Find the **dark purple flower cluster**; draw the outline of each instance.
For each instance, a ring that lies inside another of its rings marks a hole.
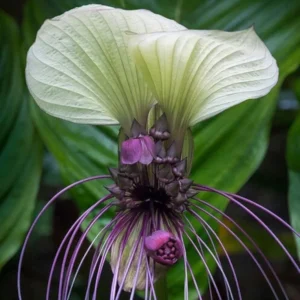
[[[201,193],[214,193],[240,207],[259,223],[274,239],[283,250],[299,273],[299,265],[282,242],[268,226],[250,208],[257,208],[273,217],[297,236],[300,236],[293,228],[279,217],[259,204],[243,197],[198,184],[188,178],[187,159],[182,157],[181,151],[169,131],[166,116],[162,115],[148,132],[134,120],[131,130],[131,136],[127,136],[121,143],[119,168],[110,169],[110,176],[97,176],[84,179],[69,186],[54,196],[38,215],[27,235],[21,254],[18,279],[19,298],[22,299],[20,277],[23,258],[26,246],[33,229],[43,212],[66,191],[73,187],[88,181],[109,178],[115,182],[107,187],[108,195],[100,199],[77,219],[64,238],[54,258],[49,277],[46,296],[47,300],[51,299],[53,272],[58,266],[58,258],[62,257],[60,268],[60,279],[58,291],[58,300],[70,299],[74,283],[87,254],[94,247],[94,252],[90,267],[89,278],[87,284],[85,299],[98,299],[98,285],[102,275],[105,261],[109,260],[114,274],[110,299],[119,299],[122,290],[131,291],[131,300],[136,290],[145,290],[145,299],[157,299],[154,285],[156,280],[165,275],[169,268],[176,263],[181,261],[185,277],[183,284],[185,299],[189,300],[189,277],[195,287],[199,299],[203,299],[184,245],[184,238],[189,242],[203,264],[209,280],[209,289],[212,300],[213,289],[218,300],[222,300],[221,294],[209,268],[206,258],[208,254],[215,262],[223,277],[228,299],[242,299],[239,281],[232,262],[225,246],[208,219],[213,220],[230,233],[250,256],[258,268],[273,292],[275,299],[288,299],[287,293],[267,257],[247,232],[233,219],[207,201],[201,200]],[[83,256],[79,254],[87,235],[100,218],[114,206],[116,210],[115,217],[106,224],[94,238]],[[230,267],[230,274],[226,274],[218,254],[217,247],[221,247]],[[251,246],[246,243],[222,218],[226,220],[240,232]],[[204,229],[210,243],[196,232],[200,226]],[[233,276],[234,286],[229,284],[228,276]],[[259,260],[250,248],[261,256]]]

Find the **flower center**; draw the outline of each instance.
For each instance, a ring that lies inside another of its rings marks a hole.
[[[161,264],[167,265],[171,265],[175,264],[182,255],[182,245],[180,241],[173,235],[169,231],[157,230],[151,235],[146,238],[145,245],[145,249],[150,257],[151,257],[157,262]]]
[[[132,193],[132,197],[133,201],[140,202],[140,207],[144,207],[142,208],[146,210],[153,208],[156,210],[162,210],[166,211],[169,204],[170,205],[171,198],[167,195],[165,189],[161,188],[156,189],[150,186],[141,186],[137,185],[133,190]]]
[[[138,123],[134,121],[131,128],[131,136],[121,142],[120,161],[120,165],[118,169],[111,169],[110,171],[115,184],[107,188],[119,200],[121,208],[128,209],[139,208],[145,210],[157,211],[167,213],[180,213],[186,209],[187,200],[198,193],[191,188],[192,181],[185,177],[187,174],[187,159],[180,156],[176,148],[176,141],[172,140],[168,128],[168,124],[165,115],[161,115],[149,131],[149,132]]]
[[[187,178],[183,177],[181,169],[171,165],[158,169],[154,177],[153,178],[154,182],[152,185],[148,177],[148,172],[147,168],[133,165],[125,168],[120,167],[119,169],[109,169],[115,182],[112,186],[107,187],[110,192],[119,200],[119,205],[121,209],[139,209],[143,212],[148,211],[164,213],[167,215],[182,213],[188,204],[188,199],[199,193],[192,189],[191,186],[193,182]]]

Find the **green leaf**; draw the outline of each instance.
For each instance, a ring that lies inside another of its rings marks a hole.
[[[1,30],[0,34],[1,44],[0,69],[1,67],[0,78],[1,85],[0,94],[1,103],[0,118],[0,145],[4,142],[15,120],[20,104],[19,100],[22,95],[22,90],[19,88],[22,81],[20,65],[18,61],[13,58],[17,55],[18,47],[18,38],[19,32],[17,27],[13,20],[0,11],[1,15]]]
[[[14,21],[4,13],[0,12],[0,21],[1,31],[0,36],[1,50],[0,54],[1,76],[1,85],[0,100],[1,104],[0,119],[0,163],[1,167],[0,174],[0,218],[1,222],[0,233],[0,269],[15,253],[19,248],[23,240],[31,221],[32,214],[35,204],[36,195],[38,190],[40,175],[42,166],[41,161],[42,157],[41,144],[39,139],[35,131],[29,114],[28,103],[28,94],[25,88],[19,56],[19,31]]]
[[[300,114],[299,114],[291,127],[289,131],[287,144],[287,157],[288,165],[289,169],[296,173],[299,172],[300,174]]]
[[[287,147],[287,157],[289,172],[289,207],[291,222],[296,231],[300,233],[300,188],[299,190],[300,184],[300,116],[299,114],[291,127],[288,134]],[[298,257],[300,257],[300,239],[295,236],[298,253]]]
[[[248,220],[241,219],[237,219],[236,222],[246,230],[246,231],[269,259],[282,259],[285,254],[280,247],[277,247],[277,242],[272,238],[268,232],[262,230],[259,224],[254,224]],[[224,228],[220,228],[219,236],[221,239],[227,252],[231,255],[245,252],[245,250],[237,240]],[[284,244],[292,255],[296,255],[294,239],[290,232],[286,231],[287,232],[279,232],[278,237],[282,240]],[[239,236],[239,237],[252,252],[257,252],[257,250],[241,232],[230,222],[223,218],[223,221],[233,232]],[[218,250],[221,256],[225,254],[222,248],[220,246]]]
[[[210,120],[204,122],[193,129],[195,141],[195,153],[192,174],[193,179],[197,182],[229,191],[236,192],[247,180],[259,165],[264,156],[267,147],[270,123],[276,104],[279,88],[285,77],[296,69],[300,60],[300,21],[299,17],[300,7],[299,1],[290,1],[288,7],[284,1],[240,1],[236,0],[226,1],[179,1],[175,4],[169,0],[139,1],[135,0],[125,1],[107,1],[92,1],[93,2],[130,9],[144,8],[176,20],[189,28],[202,29],[216,29],[235,30],[248,28],[254,24],[258,34],[266,43],[268,47],[277,60],[280,68],[280,81],[276,88],[267,96],[260,100],[250,101],[233,108]],[[59,162],[62,173],[67,183],[88,176],[103,172],[109,164],[116,165],[117,161],[116,132],[115,128],[95,128],[88,126],[78,126],[53,119],[36,110],[35,115],[35,121],[46,144]],[[55,16],[73,7],[91,2],[83,0],[71,1],[53,0],[49,1],[33,0],[27,5],[24,26],[25,42],[28,47],[33,41],[36,31],[44,19]],[[74,191],[74,196],[82,209],[94,202],[101,193],[100,184],[92,183]],[[183,299],[183,265],[179,263],[169,274],[169,291],[171,299]],[[196,254],[191,253],[192,248],[188,245],[188,254],[200,287],[204,292],[206,284],[206,273],[203,265]],[[220,209],[225,210],[227,202],[217,197],[204,195],[211,203]],[[204,230],[198,227],[198,234],[207,240]],[[209,267],[214,268],[214,261],[207,255]],[[194,294],[191,289],[191,299]],[[212,226],[217,226],[211,221]]]
[[[102,174],[106,174],[108,166],[115,166],[117,163],[117,137],[118,127],[95,127],[87,125],[79,125],[59,120],[47,115],[43,112],[32,102],[32,115],[40,134],[49,150],[57,160],[63,177],[67,183],[71,183],[77,180],[91,176]],[[83,185],[84,186],[74,188],[71,192],[75,197],[80,208],[85,209],[89,206],[106,191],[101,183],[97,182],[91,182]]]

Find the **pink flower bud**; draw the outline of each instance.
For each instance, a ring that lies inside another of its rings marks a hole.
[[[150,164],[155,156],[155,144],[153,140],[150,136],[141,136],[137,138],[131,138],[123,142],[121,148],[121,163],[124,164],[130,164],[128,165],[134,164],[139,162],[139,163],[147,165]]]
[[[172,265],[176,263],[182,256],[182,242],[171,233],[163,230],[159,230],[154,232],[151,236],[146,237],[145,242],[145,249],[148,255],[152,258],[158,263],[165,265]]]

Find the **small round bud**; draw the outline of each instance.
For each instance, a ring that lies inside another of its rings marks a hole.
[[[162,137],[163,140],[166,140],[170,138],[170,133],[168,131],[164,131],[166,132],[163,132]]]
[[[146,237],[145,242],[145,249],[148,255],[156,262],[165,265],[172,265],[176,263],[182,256],[183,252],[182,245],[181,241],[177,238],[171,233],[163,230],[159,230],[154,232],[150,236]]]
[[[150,135],[155,139],[165,141],[163,140],[168,140],[170,137],[170,133],[167,131],[163,131],[159,130],[154,127],[153,126],[150,130]]]
[[[177,157],[173,157],[172,163],[177,163],[179,160]]]
[[[158,156],[154,159],[154,162],[159,164],[163,163],[163,161],[164,159]]]
[[[166,160],[168,163],[172,163],[173,161],[173,157],[168,156],[167,158],[166,156]]]

